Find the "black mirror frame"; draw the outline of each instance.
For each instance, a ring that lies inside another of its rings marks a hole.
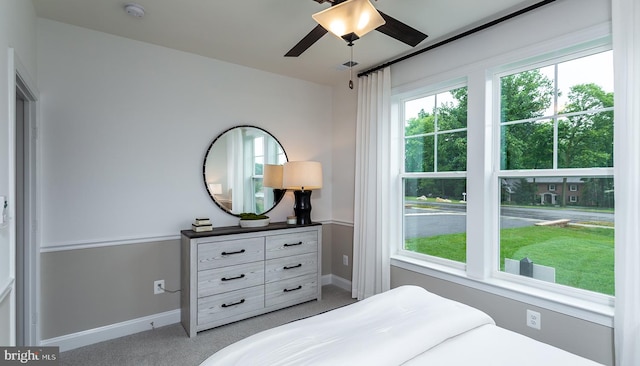
[[[210,151],[216,142],[217,141],[228,132],[237,128],[254,128],[261,131],[275,140],[282,149],[287,163],[289,160],[287,153],[283,146],[277,138],[263,128],[251,125],[238,125],[227,129],[218,135],[211,143],[208,147],[204,155],[202,171],[202,174],[205,190],[213,202],[224,212],[233,216],[239,217],[240,215],[232,212],[226,207],[218,202],[208,188],[206,176],[206,164]],[[284,188],[274,195],[274,205],[267,210],[258,214],[266,214],[275,208],[282,200],[286,191]]]

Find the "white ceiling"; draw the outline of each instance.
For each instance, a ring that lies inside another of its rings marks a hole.
[[[330,6],[309,0],[62,0],[32,0],[38,16],[120,36],[163,46],[262,70],[329,85],[345,83],[349,80],[349,70],[338,66],[350,60],[350,50],[344,41],[330,34],[325,35],[298,58],[284,58],[284,54],[317,25],[310,15]],[[537,2],[536,0],[380,0],[372,2],[379,10],[429,35],[427,39],[414,48],[378,32],[371,32],[355,42],[353,59],[360,64],[354,68],[354,74],[422,48],[443,39]],[[136,18],[124,12],[124,4],[134,1],[143,6],[146,13],[143,18]]]

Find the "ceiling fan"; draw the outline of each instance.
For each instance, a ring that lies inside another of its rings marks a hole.
[[[402,22],[377,10],[386,23],[375,29],[384,34],[413,47],[414,47],[427,38],[427,35],[416,29],[409,26]],[[283,56],[288,57],[298,57],[312,45],[329,31],[322,26],[318,25],[290,50]],[[335,6],[348,0],[313,0],[320,4],[327,2]]]

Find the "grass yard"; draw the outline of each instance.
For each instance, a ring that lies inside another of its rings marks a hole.
[[[519,260],[525,257],[530,258],[534,263],[556,268],[556,283],[610,295],[614,295],[614,230],[603,228],[580,227],[572,226],[561,227],[547,226],[531,226],[519,228],[501,230],[500,266],[504,270],[504,258]],[[410,239],[405,242],[405,249],[460,262],[466,262],[466,234],[462,233],[421,238]]]

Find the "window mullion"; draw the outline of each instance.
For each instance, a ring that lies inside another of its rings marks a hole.
[[[559,111],[558,104],[558,66],[556,63],[554,66],[554,86],[553,101],[554,105],[553,128],[553,169],[558,169],[558,157],[559,150],[558,127],[558,118],[557,116]]]
[[[491,83],[482,70],[469,75],[468,81],[467,132],[467,233],[467,275],[472,278],[485,279],[489,277],[492,269],[492,232],[491,228],[496,226],[495,221],[497,216],[494,212],[493,196],[491,180],[493,163],[492,147],[493,129],[486,121],[491,119]]]

